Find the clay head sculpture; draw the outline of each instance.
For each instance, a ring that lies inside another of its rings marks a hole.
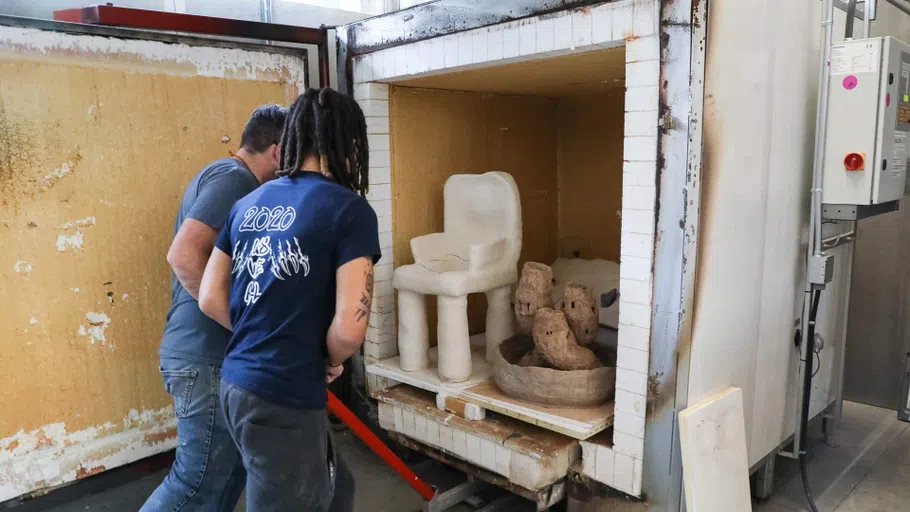
[[[573,332],[578,343],[583,346],[588,346],[594,341],[598,328],[598,313],[593,292],[586,287],[570,282],[565,289],[560,309],[564,312],[569,326]]]
[[[600,368],[602,364],[591,350],[577,344],[575,336],[569,327],[564,313],[550,308],[542,308],[537,311],[533,324],[533,336],[536,348],[553,367],[560,370],[584,370]]]
[[[514,306],[519,332],[525,334],[531,333],[535,315],[538,310],[552,305],[552,297],[553,279],[551,267],[543,264],[534,262],[526,262],[523,267],[521,277],[517,287]]]

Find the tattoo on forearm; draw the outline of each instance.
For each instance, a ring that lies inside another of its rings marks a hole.
[[[366,276],[365,290],[362,294],[359,305],[355,313],[355,317],[358,322],[368,317],[371,309],[374,281],[374,275],[372,261],[370,259],[370,264],[365,271]]]

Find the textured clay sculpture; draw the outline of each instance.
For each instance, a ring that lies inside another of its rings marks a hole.
[[[533,324],[533,337],[536,349],[540,352],[553,368],[561,370],[588,370],[602,367],[602,364],[592,351],[577,344],[575,336],[569,327],[564,313],[547,307],[537,310]]]
[[[598,328],[598,314],[594,294],[590,289],[579,284],[571,283],[566,286],[560,308],[565,314],[567,322],[579,345],[588,346],[594,341]]]
[[[552,294],[553,280],[551,267],[543,264],[534,262],[526,262],[523,267],[521,277],[517,287],[514,307],[519,332],[525,334],[531,333],[536,312],[542,308],[549,308],[552,304]]]

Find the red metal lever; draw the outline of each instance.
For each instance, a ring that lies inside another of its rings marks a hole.
[[[398,457],[351,411],[329,390],[328,395],[328,409],[352,429],[357,436],[361,439],[388,464],[394,469],[427,501],[431,501],[436,493],[435,489],[423,481]]]

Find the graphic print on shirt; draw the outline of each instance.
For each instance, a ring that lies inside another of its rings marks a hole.
[[[296,217],[296,210],[291,207],[277,206],[273,208],[253,206],[245,210],[239,232],[265,232],[269,234],[253,239],[251,247],[249,241],[235,243],[232,253],[232,274],[239,276],[247,272],[252,279],[247,285],[244,295],[244,301],[247,306],[255,303],[261,295],[261,289],[258,278],[268,270],[274,277],[280,280],[302,273],[304,277],[308,276],[310,267],[308,255],[304,254],[297,237],[283,238],[278,234],[289,229]]]

